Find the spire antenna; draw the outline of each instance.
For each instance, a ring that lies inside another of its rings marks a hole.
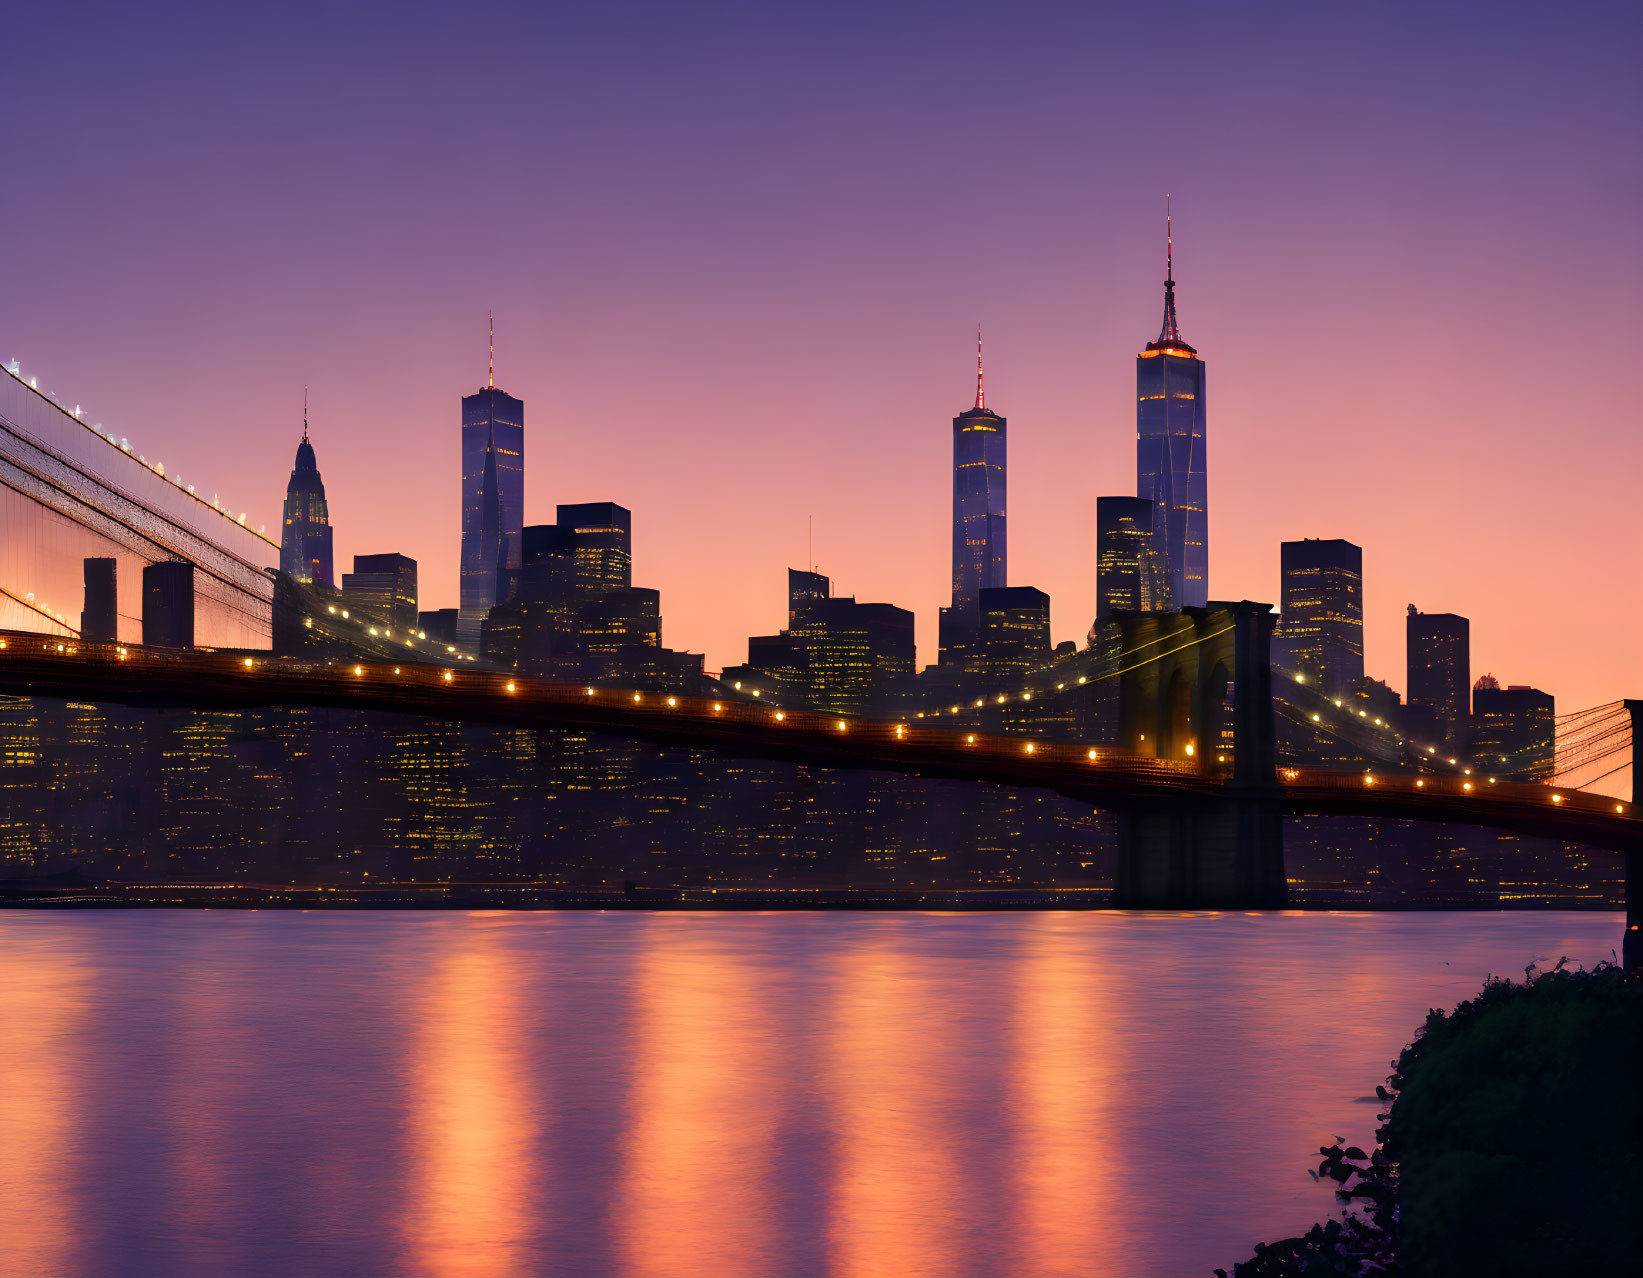
[[[494,314],[488,311],[489,333],[489,357],[488,388],[494,388]]]
[[[986,410],[984,391],[982,349],[982,335],[981,326],[978,321],[977,340],[977,391],[975,408],[979,410]]]
[[[304,390],[304,399],[303,412],[304,424],[303,439],[305,442],[308,438],[308,387],[305,383]]]
[[[1170,207],[1171,196],[1166,192],[1166,278],[1172,282],[1173,273],[1172,266],[1172,219]]]

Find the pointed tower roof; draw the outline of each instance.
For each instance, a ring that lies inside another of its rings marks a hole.
[[[961,418],[985,417],[997,419],[998,415],[987,407],[985,397],[982,352],[982,331],[978,323],[977,334],[977,371],[976,392],[974,406],[960,414]]]
[[[304,390],[303,433],[296,454],[294,470],[299,471],[317,471],[317,464],[313,448],[309,441],[307,398],[307,386]]]
[[[1166,278],[1164,288],[1164,310],[1162,327],[1158,340],[1148,344],[1146,349],[1151,351],[1169,348],[1196,355],[1195,349],[1182,340],[1177,317],[1174,293],[1172,239],[1172,218],[1170,210],[1170,197],[1166,193]]]

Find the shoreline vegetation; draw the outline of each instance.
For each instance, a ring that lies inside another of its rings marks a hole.
[[[1643,1092],[1638,1068],[1643,1059],[1643,976],[1605,962],[1590,971],[1568,970],[1561,959],[1552,969],[1526,968],[1523,982],[1494,978],[1450,1014],[1434,1008],[1375,1094],[1386,1106],[1372,1152],[1338,1142],[1322,1148],[1314,1179],[1334,1181],[1342,1213],[1299,1236],[1255,1247],[1253,1258],[1213,1272],[1220,1278],[1311,1278],[1315,1275],[1396,1275],[1405,1278],[1546,1278],[1637,1273],[1643,1262]]]

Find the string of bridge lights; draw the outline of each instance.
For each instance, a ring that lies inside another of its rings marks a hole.
[[[1019,749],[1019,754],[1052,761],[1061,753],[1095,764],[1103,762],[1103,757],[1097,749],[1031,741],[1020,742],[996,738],[981,740],[975,732],[963,735],[963,748]],[[621,689],[602,689],[588,684],[583,695],[590,700],[606,693],[618,704],[646,705],[647,696],[653,696],[671,710],[701,714],[710,703],[713,716],[725,713],[724,701],[705,702],[699,699]],[[859,728],[871,733],[874,728],[888,729],[897,743],[907,741],[908,723],[854,723],[841,717],[831,722],[832,731],[845,734]],[[1380,777],[1371,771],[1363,774],[1362,785],[1369,789],[1381,784],[1393,788],[1401,786],[1418,791],[1426,791],[1428,778],[1402,776]],[[47,640],[39,643],[39,651],[69,658],[79,657],[85,648],[102,646]],[[244,656],[232,663],[248,675],[257,671],[259,666],[278,671],[279,659]],[[508,696],[529,695],[536,689],[521,686],[521,680],[496,674],[496,683]],[[1585,806],[1601,803],[1606,811],[1625,816],[1626,804],[1597,796],[1579,795]],[[1284,780],[1294,785],[1316,784],[1303,769],[1288,767],[1279,770]],[[344,666],[342,678],[366,679],[369,670],[364,662]],[[114,646],[114,657],[121,663],[148,655],[141,651],[134,653],[126,646]],[[1106,759],[1106,763],[1145,763],[1153,767],[1171,768],[1171,760]],[[783,724],[788,720],[787,711],[770,707],[768,723]],[[1553,805],[1561,807],[1571,797],[1556,789],[1546,796]],[[440,683],[454,686],[455,672],[448,668],[440,671]],[[825,722],[825,715],[801,716],[799,727],[803,731],[805,716],[812,720],[812,730]],[[1471,779],[1462,782],[1461,793],[1472,794],[1477,788]],[[385,670],[375,666],[369,668],[370,679],[381,679]],[[403,666],[391,666],[393,677],[406,677]],[[1478,778],[1480,783],[1495,788],[1497,778]],[[413,672],[412,677],[428,678],[433,673],[424,667],[422,672]],[[0,651],[10,648],[11,640],[0,637]],[[1518,798],[1522,794],[1506,794],[1506,798]],[[471,683],[472,675],[464,677],[464,684]],[[955,732],[952,744],[959,743]],[[543,690],[553,692],[552,685]],[[474,672],[482,676],[489,672]]]
[[[106,430],[101,422],[93,423],[85,419],[78,403],[70,410],[51,391],[39,391],[38,376],[24,376],[16,358],[1,367],[17,380],[50,400],[57,408],[71,416],[86,429],[180,491],[251,531],[246,524],[247,513],[242,511],[237,517],[220,503],[218,495],[214,493],[209,502],[197,493],[195,485],[184,483],[179,472],[168,473],[162,461],[149,462],[143,454],[133,453],[128,439]],[[274,544],[266,535],[266,525],[256,530],[256,535]]]

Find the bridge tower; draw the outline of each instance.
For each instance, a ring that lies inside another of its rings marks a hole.
[[[1626,913],[1622,952],[1622,965],[1629,971],[1643,970],[1643,847],[1633,846],[1625,851],[1625,879]],[[1632,748],[1632,799],[1634,810],[1643,800],[1643,700],[1625,700],[1624,705],[1630,720]]]
[[[1114,903],[1127,908],[1276,908],[1286,903],[1281,794],[1277,781],[1270,666],[1271,635],[1275,619],[1269,605],[1244,601],[1164,613],[1114,613],[1129,665],[1119,676],[1119,747],[1126,752],[1190,763],[1226,778],[1222,793],[1213,798],[1174,796],[1142,804],[1122,816]]]

